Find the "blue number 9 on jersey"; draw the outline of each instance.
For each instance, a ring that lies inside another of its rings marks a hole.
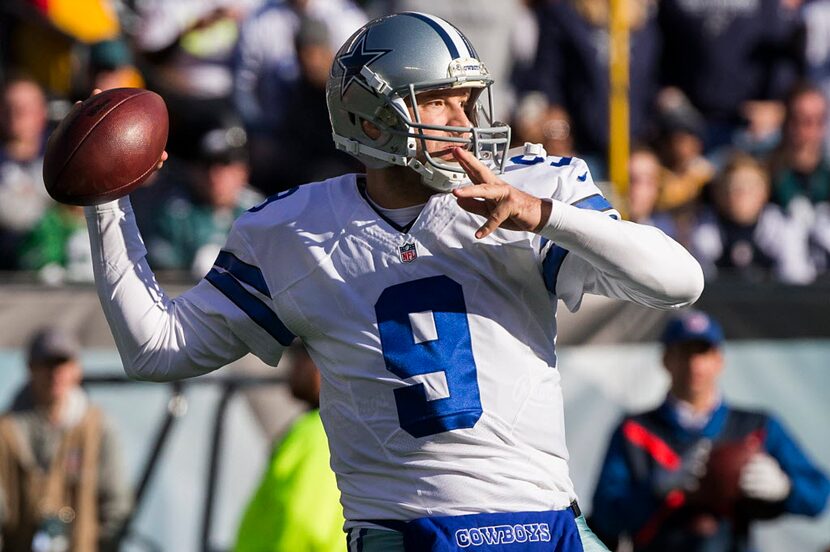
[[[450,396],[429,400],[423,382],[396,389],[395,394],[400,426],[415,438],[457,429],[472,428],[481,416],[482,410],[464,297],[461,285],[446,276],[436,276],[394,285],[383,291],[375,306],[382,349],[387,369],[402,379],[438,372],[444,372]],[[425,329],[413,327],[413,320],[426,320]]]

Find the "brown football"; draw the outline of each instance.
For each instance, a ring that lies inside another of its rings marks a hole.
[[[47,143],[43,166],[44,180],[48,193],[59,202],[76,205],[96,205],[124,196],[140,185],[151,175],[159,161],[166,145],[169,124],[166,105],[159,95],[146,89],[120,88],[105,91],[89,98],[74,108],[51,134]]]
[[[719,443],[714,446],[708,459],[706,472],[700,483],[699,489],[688,497],[691,503],[701,508],[721,515],[730,517],[734,515],[736,507],[743,498],[739,485],[740,473],[742,469],[753,455],[760,450],[760,441],[754,434],[742,440]]]

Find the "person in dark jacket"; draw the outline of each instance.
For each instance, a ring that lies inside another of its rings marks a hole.
[[[785,513],[816,516],[825,508],[830,490],[830,481],[808,458],[777,419],[770,414],[734,408],[723,399],[718,387],[718,381],[724,366],[722,329],[716,321],[700,311],[690,311],[670,320],[662,336],[664,347],[663,362],[671,378],[671,385],[665,401],[655,410],[625,418],[613,434],[604,462],[593,500],[593,526],[598,535],[610,541],[624,535],[632,540],[634,552],[740,552],[748,550],[748,528],[753,519],[769,519]],[[741,499],[731,512],[721,504],[701,502],[695,491],[701,488],[709,457],[726,444],[754,440],[754,451],[740,470],[737,485]]]
[[[707,124],[706,151],[731,143],[734,133],[748,116],[758,117],[780,108],[780,104],[764,102],[780,102],[803,70],[803,27],[796,10],[779,0],[701,2],[680,0],[661,0],[658,18],[663,44],[661,59],[662,85],[678,87],[703,115]]]
[[[595,178],[602,178],[606,175],[605,160],[609,143],[609,61],[610,41],[607,28],[610,15],[609,2],[586,0],[568,0],[544,3],[539,9],[540,38],[531,80],[523,86],[545,93],[551,105],[563,108],[570,117],[575,149],[581,157],[587,161]],[[631,136],[636,141],[645,139],[650,122],[650,114],[657,89],[659,44],[655,5],[646,0],[626,0],[625,5],[630,17],[630,86],[629,95]]]

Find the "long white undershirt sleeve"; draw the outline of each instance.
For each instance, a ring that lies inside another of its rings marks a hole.
[[[197,376],[218,368],[243,356],[252,348],[231,331],[231,326],[222,312],[210,308],[207,300],[213,292],[205,281],[175,299],[169,298],[158,284],[145,259],[146,252],[128,197],[117,201],[85,209],[92,249],[97,291],[127,374],[138,379],[165,381]]]
[[[651,307],[665,309],[682,307],[694,303],[702,292],[704,283],[701,267],[688,251],[657,228],[614,219],[598,211],[578,208],[556,200],[551,200],[553,205],[550,219],[539,234],[570,252],[562,263],[556,283],[556,293],[571,311],[578,310],[583,292],[592,293],[631,301]]]

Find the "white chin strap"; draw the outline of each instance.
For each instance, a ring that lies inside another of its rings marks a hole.
[[[414,171],[421,175],[421,180],[424,185],[439,192],[448,192],[461,186],[469,180],[466,174],[462,172],[456,172],[444,170],[424,163],[416,159],[411,158],[407,164]]]
[[[468,176],[464,173],[440,169],[409,156],[392,154],[379,149],[370,147],[355,140],[346,138],[337,134],[333,134],[333,139],[337,148],[354,156],[365,156],[382,162],[373,165],[369,168],[381,168],[385,165],[396,165],[408,167],[420,175],[424,185],[439,192],[448,192],[468,182]]]

